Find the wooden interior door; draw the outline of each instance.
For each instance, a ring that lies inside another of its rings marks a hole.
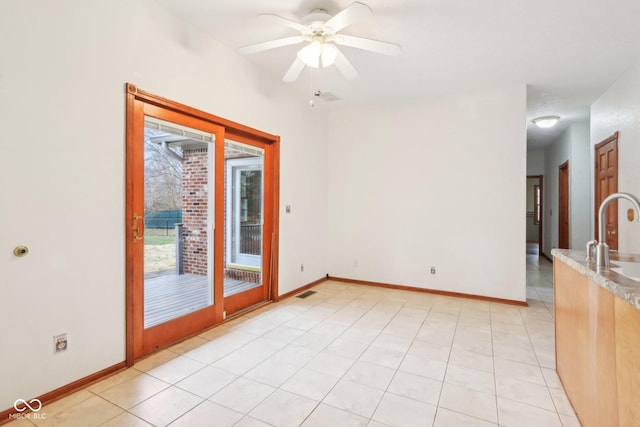
[[[598,211],[603,200],[609,195],[618,191],[618,131],[615,134],[604,140],[595,146],[595,194],[594,207],[595,239],[599,239],[599,218]],[[618,203],[614,200],[608,207],[605,215],[606,221],[606,242],[611,250],[618,250]]]
[[[273,181],[275,177],[273,168],[274,146],[249,137],[233,136],[225,140],[225,231],[224,282],[224,308],[225,316],[231,316],[269,299],[272,269],[272,248],[274,212]]]
[[[558,247],[561,249],[569,249],[569,163],[568,161],[559,166],[559,194],[558,223]]]

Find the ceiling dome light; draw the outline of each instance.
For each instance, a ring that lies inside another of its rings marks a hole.
[[[544,117],[539,117],[532,120],[532,121],[537,127],[542,128],[548,128],[552,127],[559,121],[560,117],[558,116],[542,116]]]

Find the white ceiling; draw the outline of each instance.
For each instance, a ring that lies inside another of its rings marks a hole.
[[[528,85],[528,148],[542,147],[557,136],[573,121],[588,118],[590,105],[640,56],[640,0],[363,0],[373,11],[374,15],[346,28],[342,33],[401,44],[403,51],[400,57],[389,57],[346,47],[340,48],[359,72],[358,79],[347,81],[332,67],[320,71],[320,90],[334,94],[341,100],[328,102],[329,106],[351,105],[369,102],[434,96],[478,89],[523,84]],[[156,0],[161,4],[233,49],[246,45],[294,35],[296,31],[257,17],[260,13],[271,13],[299,21],[314,8],[325,8],[332,16],[353,2],[351,0]],[[301,46],[294,45],[246,56],[249,60],[277,80],[283,77]],[[536,130],[529,121],[539,115],[560,115],[561,123],[551,130]],[[311,73],[306,69],[293,85],[300,90],[301,96],[310,98],[312,92]]]

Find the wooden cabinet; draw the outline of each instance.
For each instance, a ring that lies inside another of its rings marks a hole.
[[[615,330],[617,374],[617,389],[619,413],[619,426],[640,426],[640,311],[628,303],[616,297],[615,302],[615,316],[616,326]]]
[[[556,259],[554,265],[555,324],[556,332],[556,368],[568,396],[583,426],[640,426],[640,408],[637,402],[640,395],[640,311],[627,302],[622,300],[584,275]]]

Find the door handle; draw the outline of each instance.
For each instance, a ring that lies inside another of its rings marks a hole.
[[[144,227],[145,229],[144,217],[134,214],[133,219],[133,240],[135,244],[138,240],[143,240],[144,236]]]

